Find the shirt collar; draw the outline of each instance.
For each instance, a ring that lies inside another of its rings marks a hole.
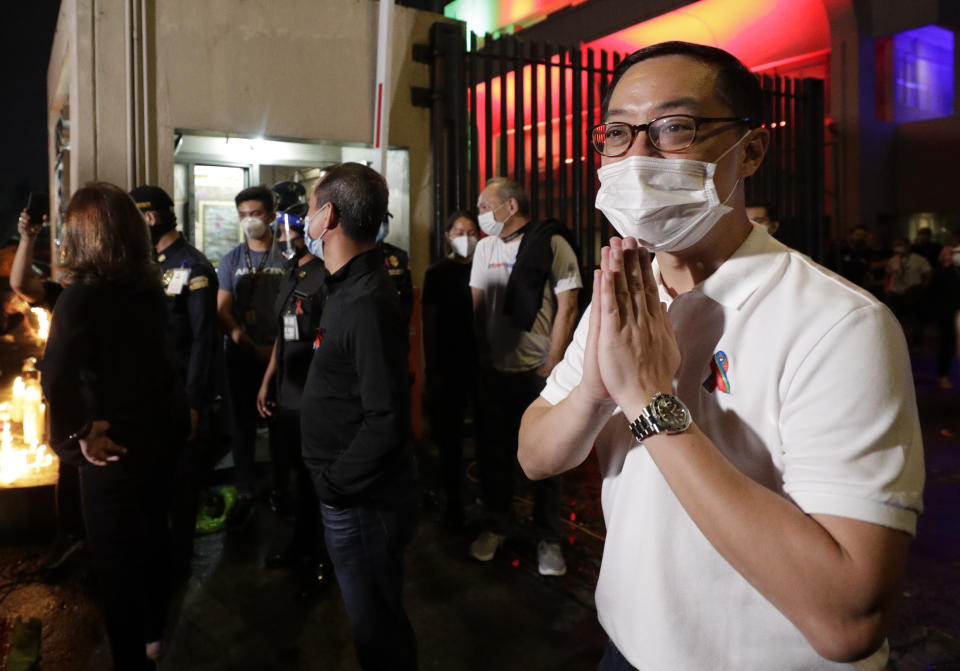
[[[739,310],[754,293],[776,272],[787,262],[787,247],[772,237],[759,225],[753,223],[753,229],[737,250],[708,277],[692,289],[727,307]],[[653,271],[658,283],[660,299],[669,305],[672,299],[662,283],[656,257],[653,262]]]
[[[375,247],[353,257],[343,266],[334,273],[329,276],[328,281],[335,284],[343,282],[348,279],[369,273],[383,267],[384,263],[382,251]]]

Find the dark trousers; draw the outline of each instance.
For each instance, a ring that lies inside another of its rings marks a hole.
[[[84,532],[80,491],[80,478],[78,466],[61,459],[58,468],[58,479],[55,490],[55,500],[57,512],[57,533],[61,538],[68,537],[81,537]]]
[[[274,410],[274,420],[276,424],[277,448],[284,453],[284,462],[290,465],[294,475],[294,531],[291,545],[300,553],[309,555],[317,559],[324,559],[325,552],[316,546],[321,527],[317,498],[309,472],[304,463],[302,455],[300,424],[300,415],[299,410],[277,406]]]
[[[519,468],[517,457],[519,428],[524,411],[537,398],[545,383],[535,370],[516,373],[505,373],[489,368],[482,373],[477,451],[478,471],[484,502],[493,517],[493,531],[505,535],[512,512],[515,473]],[[561,534],[560,521],[560,480],[555,477],[534,482],[534,521],[543,541],[558,542]]]
[[[336,508],[321,505],[327,547],[350,620],[357,657],[363,671],[408,671],[417,669],[416,643],[413,630],[403,606],[403,550],[415,534],[417,523],[416,502],[394,508],[378,509],[364,507]]]
[[[254,463],[257,425],[260,416],[256,408],[256,400],[266,366],[257,359],[253,350],[237,346],[228,340],[225,351],[226,377],[231,409],[232,429],[232,449],[237,487],[241,495],[251,495],[255,493],[256,475]],[[270,442],[272,455],[275,441],[273,423],[270,423]]]
[[[218,445],[212,407],[208,405],[199,410],[199,420],[196,435],[190,439],[180,453],[176,463],[176,473],[173,483],[170,515],[172,543],[172,560],[182,568],[188,567],[192,557],[198,505],[198,493],[206,477],[211,474],[216,463]]]
[[[146,662],[144,643],[162,639],[167,604],[169,553],[166,518],[172,467],[172,454],[162,452],[170,446],[129,446],[129,452],[117,462],[101,467],[86,463],[81,466],[81,491],[90,557],[101,589],[107,632],[117,671],[142,670]]]
[[[433,388],[433,423],[434,439],[439,449],[441,480],[447,499],[447,514],[462,518],[464,505],[463,496],[463,452],[462,441],[467,407],[472,404],[475,412],[478,406],[475,376],[473,370],[462,373],[441,375]]]
[[[623,656],[613,643],[612,641],[608,640],[604,650],[604,654],[597,668],[597,671],[637,671]]]

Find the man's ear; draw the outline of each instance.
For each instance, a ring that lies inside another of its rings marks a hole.
[[[337,228],[339,225],[339,218],[335,206],[332,202],[328,202],[324,210],[321,214],[321,224],[325,224],[325,230],[331,230]]]
[[[759,168],[767,151],[770,141],[770,135],[768,129],[764,128],[756,128],[750,131],[751,135],[745,141],[738,172],[738,176],[743,177],[747,177],[753,175]]]
[[[145,212],[144,211],[143,215],[148,225],[151,226],[155,225],[157,222],[157,212],[154,210],[149,210]]]

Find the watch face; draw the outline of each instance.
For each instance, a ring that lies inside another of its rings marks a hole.
[[[667,395],[661,395],[654,400],[653,407],[655,414],[668,431],[677,431],[686,429],[689,423],[689,413],[686,407],[678,400],[675,397]]]

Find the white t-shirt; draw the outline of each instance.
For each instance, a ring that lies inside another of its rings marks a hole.
[[[920,254],[910,252],[901,257],[895,256],[888,261],[886,270],[893,278],[891,292],[899,294],[904,293],[912,287],[923,284],[925,276],[932,271],[932,267],[928,260]]]
[[[480,240],[475,249],[471,271],[470,286],[484,292],[486,312],[486,334],[491,350],[492,363],[497,370],[504,372],[520,372],[535,369],[544,363],[549,353],[551,340],[551,330],[556,310],[555,294],[583,287],[576,256],[569,244],[558,234],[551,238],[553,261],[549,278],[544,287],[542,303],[530,332],[515,328],[509,315],[502,314],[508,280],[515,263],[522,238],[518,238],[505,243],[498,236],[489,236]]]
[[[683,356],[674,386],[676,395],[687,404],[697,425],[741,472],[798,505],[806,514],[829,514],[870,522],[915,534],[924,478],[921,438],[910,364],[902,332],[889,310],[865,292],[755,228],[734,255],[692,291],[673,299],[660,287]],[[595,447],[603,476],[602,501],[607,533],[596,598],[600,623],[631,664],[644,671],[883,669],[887,658],[887,644],[867,660],[847,665],[831,663],[818,656],[800,632],[719,554],[689,518],[643,446],[637,444],[618,409],[599,436]],[[580,380],[589,313],[588,307],[561,364],[554,369],[541,396],[554,405],[561,401]],[[725,380],[710,365],[717,358],[726,360]]]

